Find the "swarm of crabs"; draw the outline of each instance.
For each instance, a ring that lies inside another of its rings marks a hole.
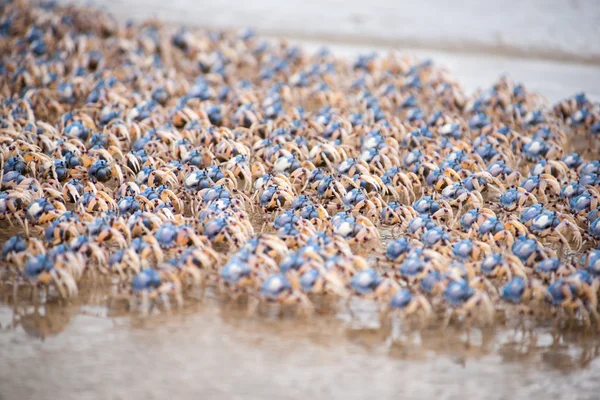
[[[169,27],[158,22],[122,24],[93,10],[16,2],[3,6],[0,21],[0,214],[7,234],[2,240],[0,279],[18,295],[25,293],[44,301],[72,298],[90,281],[104,279],[112,284],[111,302],[126,300],[135,311],[181,306],[190,288],[208,288],[232,300],[246,299],[256,306],[275,302],[311,315],[326,295],[330,307],[345,307],[358,297],[374,302],[382,313],[429,320],[444,318],[492,323],[498,311],[521,313],[544,309],[554,318],[570,318],[590,326],[599,325],[600,253],[599,163],[594,140],[600,132],[600,106],[580,93],[551,107],[521,85],[503,78],[487,90],[468,96],[443,69],[393,53],[383,57],[364,55],[351,62],[323,50],[311,55],[288,43],[261,40],[251,32],[203,32]]]

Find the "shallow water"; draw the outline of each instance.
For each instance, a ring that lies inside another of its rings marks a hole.
[[[386,343],[387,331],[356,329],[332,316],[322,316],[310,321],[294,318],[248,317],[242,309],[217,306],[209,299],[189,306],[180,314],[142,319],[134,317],[108,317],[104,307],[73,305],[67,307],[50,305],[35,311],[32,307],[12,311],[8,306],[0,306],[0,346],[2,398],[13,399],[43,398],[81,399],[148,398],[184,397],[217,398],[368,398],[416,397],[449,399],[463,397],[496,399],[511,398],[531,398],[540,394],[556,398],[597,398],[600,344],[594,337],[575,331],[552,335],[552,327],[538,328],[534,334],[525,330],[498,328],[484,332],[472,330],[469,344],[464,332],[452,329],[445,332],[434,330],[410,335],[393,345]],[[93,304],[99,300],[93,291],[82,295],[82,303]],[[15,313],[24,314],[16,326],[11,326]]]

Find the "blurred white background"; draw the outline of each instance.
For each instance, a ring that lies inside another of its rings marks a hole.
[[[404,50],[422,57],[429,57],[446,66],[470,89],[490,85],[500,74],[507,74],[546,96],[551,102],[584,89],[591,97],[600,98],[600,0],[422,0],[126,0],[59,0],[64,3],[92,4],[122,19],[140,20],[154,18],[185,25],[209,28],[234,28],[251,27],[263,35],[287,38],[312,45],[331,44],[349,54],[359,51],[397,49]]]
[[[184,24],[211,27],[253,27],[263,34],[341,41],[359,44],[383,44],[425,48],[507,52],[553,58],[574,58],[580,60],[600,60],[600,0],[422,0],[210,0],[96,0],[92,2],[115,14],[137,19],[155,17]]]

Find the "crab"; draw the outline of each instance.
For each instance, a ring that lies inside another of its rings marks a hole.
[[[198,192],[196,197],[199,199],[199,207],[202,207],[206,205],[209,205],[214,202],[220,200],[232,200],[236,199],[243,200],[250,200],[239,191],[231,190],[225,185],[215,185],[205,189],[203,189]]]
[[[496,218],[496,213],[492,210],[487,208],[483,208],[479,209],[477,208],[468,211],[461,216],[459,222],[460,227],[463,232],[472,233],[479,230],[480,225],[482,225],[486,221],[491,218]]]
[[[492,323],[494,318],[494,307],[492,302],[488,295],[483,291],[471,287],[467,281],[461,279],[459,280],[451,280],[447,285],[443,293],[443,297],[450,307],[445,318],[444,326],[447,326],[454,316],[460,318],[469,326],[473,320],[487,326]]]
[[[214,153],[218,160],[223,161],[221,162],[227,161],[234,157],[238,155],[250,155],[250,149],[245,145],[243,143],[234,141],[230,139],[225,139],[220,141],[219,141],[217,145],[215,146]]]
[[[22,174],[17,171],[9,171],[5,172],[2,170],[0,170],[0,178],[1,178],[0,182],[1,188],[5,190],[14,189],[17,185],[21,185],[27,179]]]
[[[314,166],[310,161],[306,161],[300,162],[294,155],[290,154],[279,157],[275,162],[273,166],[273,171],[277,173],[289,174],[293,174],[296,170],[315,170]],[[294,176],[297,177],[298,173]]]
[[[288,224],[294,224],[300,220],[302,216],[298,216],[291,208],[287,210],[283,211],[275,217],[272,224],[275,229],[279,229]],[[313,206],[310,205],[306,207]]]
[[[123,184],[124,177],[121,169],[118,163],[113,162],[112,166],[107,160],[101,159],[93,162],[90,166],[88,170],[88,177],[93,181],[108,182],[113,176],[119,181],[119,185]]]
[[[102,243],[96,243],[88,238],[87,236],[82,235],[71,240],[68,244],[69,250],[78,254],[85,256],[85,261],[80,263],[81,266],[85,267],[94,265],[102,270],[107,264],[108,257],[106,249],[100,245]],[[125,247],[124,243],[122,247]]]
[[[534,310],[533,306],[538,305],[542,301],[547,301],[551,299],[546,287],[538,280],[531,278],[526,278],[517,276],[509,280],[505,285],[501,287],[500,292],[502,300],[511,304],[516,305],[519,314],[531,314]]]
[[[582,259],[582,264],[586,269],[588,273],[594,277],[600,276],[600,250],[594,249],[584,255]]]
[[[76,203],[83,194],[85,189],[83,183],[80,179],[72,179],[68,181],[63,185],[62,195],[67,202]]]
[[[290,252],[280,261],[278,267],[281,272],[286,273],[292,270],[297,271],[301,274],[308,270],[321,268],[324,264],[324,258],[316,251],[311,247],[303,247],[298,250]]]
[[[424,247],[427,248],[439,251],[448,247],[450,241],[450,237],[444,228],[440,227],[434,227],[423,232],[421,236],[421,241]]]
[[[452,185],[456,183],[455,188],[457,188],[462,180],[460,175],[451,167],[458,168],[458,166],[452,166],[448,165],[444,168],[439,168],[434,165],[424,164],[428,168],[432,169],[426,173],[425,180],[429,188],[430,187],[436,192],[440,192]]]
[[[390,242],[386,250],[385,256],[389,261],[396,262],[402,261],[404,258],[410,251],[413,247],[410,242],[407,238],[402,237],[394,240]]]
[[[310,237],[316,233],[315,229],[311,222],[303,219],[301,219],[294,223],[290,223],[286,224],[278,229],[277,235],[284,240],[287,245],[292,248],[296,248],[301,246],[305,244]]]
[[[539,203],[538,202],[537,198],[522,187],[516,188],[510,188],[500,196],[499,200],[499,204],[504,210],[509,211],[520,211],[529,203],[530,205]]]
[[[489,173],[485,171],[471,173],[465,178],[461,181],[462,185],[469,191],[475,191],[480,193],[484,193],[488,191],[496,194],[500,194],[504,192],[505,188],[504,184],[497,178],[493,176]]]
[[[519,258],[513,255],[505,255],[498,253],[492,253],[486,257],[481,261],[480,268],[481,272],[486,276],[492,278],[497,278],[501,279],[505,277],[509,280],[511,280],[513,275],[523,278],[527,278],[527,271],[519,259]]]
[[[158,168],[151,166],[147,166],[142,168],[135,177],[135,181],[138,185],[159,186],[176,187],[178,182],[177,177],[174,172],[176,168],[172,166],[166,166]]]
[[[530,170],[530,177],[545,175],[561,182],[565,181],[569,179],[575,175],[569,168],[564,161],[552,160],[548,159],[544,159],[537,162]]]
[[[253,228],[249,221],[246,219],[241,220],[232,216],[223,216],[225,217],[218,218],[205,222],[202,228],[203,234],[214,243],[221,243],[225,242],[236,247],[240,247],[253,234]]]
[[[425,214],[432,215],[437,212],[440,208],[440,204],[436,201],[430,196],[424,196],[417,200],[412,204],[412,208],[419,214]]]
[[[558,197],[561,191],[561,184],[554,176],[547,174],[542,174],[540,175],[533,175],[522,182],[520,187],[537,197],[541,197],[543,202],[548,202],[548,195],[551,198]],[[549,191],[549,194],[546,192]]]
[[[321,230],[325,229],[328,225],[330,217],[328,212],[322,205],[318,204],[308,204],[301,208],[299,212],[300,217],[309,221],[316,227]]]
[[[135,275],[128,290],[123,294],[114,296],[110,301],[117,301],[124,298],[129,299],[131,308],[140,311],[142,315],[146,315],[150,313],[155,305],[161,305],[165,310],[170,311],[171,297],[175,300],[177,307],[183,307],[182,287],[177,273],[170,266],[163,266],[159,268],[145,268]]]
[[[342,255],[352,257],[353,255],[349,243],[341,237],[337,235],[330,235],[324,232],[318,232],[311,236],[303,248],[306,249],[311,249],[326,258],[331,256]]]
[[[392,167],[384,172],[381,178],[382,183],[386,186],[395,198],[408,202],[415,201],[417,196],[416,193],[420,192],[421,186],[419,178],[414,172],[404,172],[404,170],[398,167]]]
[[[54,199],[38,198],[29,204],[25,213],[27,220],[33,224],[42,224],[53,221],[66,211],[66,207],[61,201]]]
[[[69,264],[74,261],[71,257],[59,257],[55,259],[46,254],[40,254],[38,255],[29,257],[28,261],[25,263],[23,271],[24,277],[36,287],[40,286],[48,288],[52,287],[56,289],[62,298],[69,298],[77,295],[78,289],[76,281],[72,274]]]
[[[481,241],[469,239],[463,239],[453,245],[452,250],[452,255],[457,258],[464,261],[475,261],[479,260],[482,256],[486,256],[490,254],[492,250],[491,246],[487,243]]]
[[[75,213],[67,211],[47,226],[44,231],[44,240],[48,243],[57,244],[69,241],[71,239],[84,233],[84,221]],[[85,220],[85,214],[81,216]]]
[[[579,271],[568,277],[559,279],[551,283],[547,288],[552,304],[560,311],[566,312],[569,317],[573,318],[578,314],[582,318],[585,325],[590,326],[592,322],[595,322],[597,327],[600,322],[600,316],[598,315],[597,306],[598,280],[593,278],[585,271]]]
[[[66,161],[58,159],[56,159],[50,163],[49,167],[44,166],[45,168],[42,175],[45,179],[54,179],[60,182],[66,181],[70,175],[70,169]]]
[[[420,254],[413,251],[410,251],[404,259],[404,261],[400,264],[398,272],[403,280],[410,282],[416,281],[420,279],[430,271],[426,262]]]
[[[380,214],[380,218],[382,223],[388,225],[393,225],[400,224],[402,228],[402,226],[406,225],[415,218],[419,216],[417,212],[414,208],[410,206],[406,206],[397,201],[392,201],[382,208]]]
[[[91,213],[100,213],[105,212],[109,210],[117,210],[118,206],[112,196],[107,193],[103,191],[96,191],[91,192],[85,192],[77,199],[76,203],[76,207],[80,212]]]
[[[534,279],[528,279],[520,276],[516,276],[509,280],[500,290],[501,295],[503,300],[515,304],[529,303],[536,298],[544,300],[548,299],[548,294],[545,286],[541,282]]]
[[[565,164],[563,165],[569,170],[577,170],[584,162],[583,158],[577,153],[570,153],[566,155],[560,160]]]
[[[413,246],[404,258],[397,271],[401,279],[407,283],[412,284],[433,269],[444,271],[450,270],[457,266],[457,262],[452,261],[445,255],[437,251],[423,247]]]
[[[360,256],[339,254],[341,255],[330,255],[325,257],[322,266],[326,271],[334,271],[347,279],[349,279],[359,271],[368,269],[368,264],[365,258]]]
[[[340,179],[345,185],[347,190],[354,188],[359,188],[363,189],[368,193],[378,193],[384,196],[390,195],[397,199],[398,197],[396,192],[391,190],[385,185],[380,177],[376,175],[362,174],[357,174],[352,177],[349,177],[345,175],[341,176]]]
[[[33,200],[31,194],[25,191],[18,190],[0,191],[0,219],[7,219],[12,226],[13,219],[19,220],[21,215],[23,215],[22,208],[30,204]]]
[[[353,188],[344,195],[342,199],[344,206],[351,210],[354,214],[358,213],[373,217],[374,216],[380,214],[383,208],[384,201],[378,193],[367,193],[363,188]]]
[[[553,251],[540,245],[540,243],[533,237],[526,235],[520,235],[516,237],[514,242],[511,247],[512,253],[519,258],[520,261],[526,266],[531,266],[541,260],[556,256]]]
[[[396,148],[384,146],[386,147],[372,148],[364,150],[360,155],[359,160],[369,163],[371,172],[375,174],[380,174],[394,165],[398,165],[400,162],[400,158]]]
[[[147,187],[134,197],[135,202],[139,202],[140,208],[145,211],[157,212],[161,211],[166,213],[166,210],[172,211],[178,214],[182,213],[184,209],[183,203],[179,197],[170,189],[165,185],[161,185],[157,187]]]
[[[244,184],[244,189],[249,189],[252,184],[252,176],[249,164],[248,163],[248,156],[245,154],[239,154],[223,164],[225,171],[228,171],[232,173],[234,177],[239,178],[243,178]]]
[[[588,190],[576,196],[572,197],[569,203],[569,207],[571,212],[575,217],[579,221],[584,222],[587,218],[590,212],[599,207],[598,206],[598,200],[600,196],[598,194],[595,190]]]
[[[109,271],[116,271],[121,279],[122,280],[126,280],[133,274],[138,274],[141,270],[140,266],[143,264],[143,260],[135,250],[131,248],[121,249],[114,252],[110,255],[108,262]]]
[[[233,255],[221,269],[219,275],[220,276],[219,285],[222,293],[230,293],[232,302],[245,295],[255,294],[260,287],[261,283],[266,272],[260,268],[257,268],[250,265],[249,258],[242,253],[237,253]]]
[[[316,144],[310,149],[309,156],[310,161],[316,166],[319,167],[327,166],[331,170],[333,170],[333,165],[338,164],[343,160],[347,158],[346,153],[342,147],[337,147],[331,142],[322,142]]]
[[[293,192],[293,185],[290,181],[288,177],[282,174],[276,173],[266,173],[256,178],[254,182],[253,187],[255,193],[252,197],[252,199],[265,189],[272,186],[284,188],[289,192]]]
[[[291,203],[294,197],[292,193],[286,188],[275,186],[269,186],[259,193],[258,200],[259,204],[267,211],[271,211],[283,208],[286,204]]]
[[[352,244],[365,244],[371,241],[375,243],[379,243],[380,237],[379,233],[371,221],[362,215],[354,216],[346,212],[340,212],[333,217],[331,221],[333,229],[333,233],[345,239]]]
[[[470,204],[473,208],[481,208],[484,203],[482,196],[478,191],[470,191],[460,182],[455,182],[442,190],[442,199],[448,202],[452,206],[457,206],[458,210],[456,216],[462,215],[463,206]]]
[[[400,288],[399,284],[392,279],[383,277],[378,274],[376,270],[369,268],[356,273],[352,278],[350,282],[350,287],[352,291],[352,295],[364,298],[370,298],[376,301],[384,304],[389,302],[394,295]]]
[[[297,279],[290,279],[284,274],[279,273],[268,277],[261,286],[260,293],[261,298],[268,302],[275,302],[284,305],[291,304],[298,305],[304,314],[309,315],[313,312],[314,307],[309,299],[302,290],[300,283]]]
[[[242,250],[248,251],[253,255],[262,255],[268,257],[278,263],[288,254],[288,246],[281,239],[274,235],[266,234],[260,234],[250,239],[243,245]]]
[[[9,238],[2,246],[2,251],[1,256],[2,261],[10,262],[14,262],[16,264],[22,263],[24,262],[23,258],[28,256],[26,252],[30,244],[23,237],[19,235],[14,235]],[[39,250],[43,251],[44,247],[40,243]]]
[[[421,292],[427,295],[437,295],[442,294],[445,288],[449,274],[443,273],[435,269],[428,269],[425,273],[420,276],[420,279],[415,279],[414,287],[418,287]]]
[[[205,170],[195,170],[186,175],[183,184],[184,188],[188,191],[193,192],[197,192],[201,190],[209,188],[216,184],[221,186],[225,182],[215,182],[210,178]]]
[[[300,274],[298,280],[303,291],[312,297],[316,295],[335,295],[345,299],[349,296],[349,292],[345,285],[345,280],[334,270],[327,270],[319,266],[312,267],[308,266],[299,271]]]
[[[536,275],[546,282],[551,282],[555,280],[560,277],[568,276],[575,272],[576,272],[576,268],[570,264],[565,264],[561,263],[560,259],[556,257],[552,257],[539,261],[537,264],[534,271]]]
[[[425,232],[430,229],[438,227],[437,221],[428,215],[419,215],[411,220],[408,224],[406,229],[406,233],[412,237],[418,238]]]
[[[320,198],[329,199],[336,198],[341,205],[343,202],[343,196],[346,194],[346,190],[342,183],[335,179],[333,176],[327,175],[320,180],[316,182],[313,186]]]
[[[527,138],[523,147],[523,154],[528,161],[538,161],[544,158],[552,159],[553,158],[561,158],[563,154],[563,151],[561,147],[549,141],[547,141],[542,138],[533,139]]]
[[[534,234],[551,242],[560,242],[570,250],[571,248],[570,242],[564,234],[570,234],[575,243],[576,249],[580,249],[583,241],[579,226],[578,226],[573,218],[565,214],[554,211],[542,210],[539,215],[538,215],[531,219],[530,229]]]
[[[370,169],[369,164],[365,161],[361,160],[357,158],[347,158],[338,165],[337,171],[339,174],[346,175],[350,177],[356,174],[361,173],[366,173],[366,174],[370,173]]]
[[[401,320],[405,320],[414,316],[418,316],[421,326],[422,326],[433,317],[433,309],[426,297],[420,294],[413,294],[409,289],[403,288],[395,293],[392,297],[389,304],[389,312],[392,318],[400,318]]]

